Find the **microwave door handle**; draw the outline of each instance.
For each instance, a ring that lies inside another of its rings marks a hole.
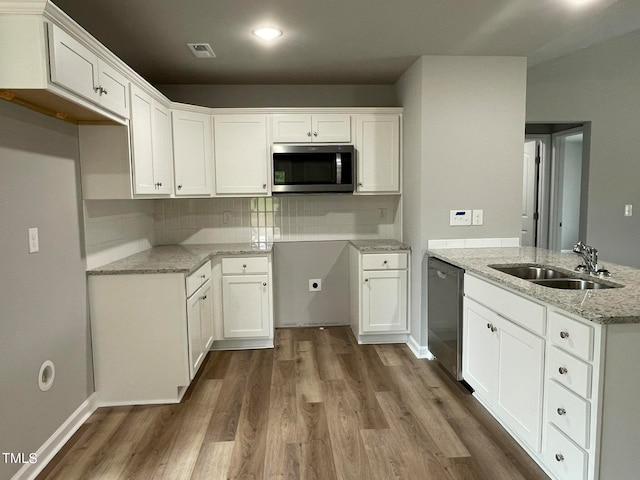
[[[342,168],[341,153],[336,153],[336,157],[335,161],[336,165],[336,183],[338,184],[342,184]]]

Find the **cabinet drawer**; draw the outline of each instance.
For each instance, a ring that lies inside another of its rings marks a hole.
[[[208,261],[200,267],[193,273],[186,277],[186,281],[187,297],[189,297],[204,283],[211,278],[211,263],[212,262]]]
[[[549,424],[547,430],[544,452],[544,461],[548,468],[561,480],[585,480],[587,476],[587,466],[588,454],[576,445],[553,426]]]
[[[594,329],[590,326],[556,312],[550,312],[549,317],[549,337],[552,343],[584,360],[588,361],[592,360],[593,348]]]
[[[563,387],[551,379],[547,384],[547,392],[548,396],[547,405],[547,419],[583,448],[587,448],[589,439],[590,411],[590,404],[586,401]]]
[[[222,274],[245,274],[264,273],[268,273],[268,258],[263,256],[261,257],[230,257],[222,259]]]
[[[407,253],[386,253],[384,254],[362,254],[362,266],[363,270],[374,270],[397,269],[407,269]]]
[[[550,347],[549,352],[549,377],[555,380],[562,385],[568,388],[584,398],[590,398],[591,392],[591,386],[592,366],[574,357],[555,347]]]
[[[534,302],[516,294],[470,275],[465,275],[464,280],[464,291],[465,295],[470,297],[523,327],[530,330],[544,337],[546,328],[546,314],[544,306]]]

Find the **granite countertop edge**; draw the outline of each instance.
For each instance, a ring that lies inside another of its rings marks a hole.
[[[274,243],[227,243],[223,244],[164,245],[153,247],[149,249],[99,267],[93,268],[87,271],[89,276],[108,275],[157,274],[168,274],[172,273],[189,274],[197,269],[213,257],[221,255],[249,255],[272,254]],[[410,251],[412,247],[397,240],[346,240],[360,252],[375,252]]]
[[[611,278],[596,280],[624,286],[621,288],[614,288],[599,290],[563,290],[544,287],[493,269],[488,265],[531,264],[547,265],[576,274],[573,269],[580,263],[580,258],[574,253],[562,253],[531,247],[504,247],[496,248],[433,249],[425,250],[427,254],[464,269],[468,272],[499,285],[583,318],[597,324],[625,324],[640,323],[640,270],[607,262],[599,262],[612,272]],[[587,274],[578,276],[589,278]]]

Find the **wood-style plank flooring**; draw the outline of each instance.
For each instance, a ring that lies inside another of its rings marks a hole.
[[[405,345],[357,345],[348,327],[276,329],[276,349],[267,350],[211,352],[180,405],[102,408],[96,411],[40,475],[37,480],[114,479],[298,479],[523,480],[549,479],[468,392],[444,375],[434,362],[416,359]]]

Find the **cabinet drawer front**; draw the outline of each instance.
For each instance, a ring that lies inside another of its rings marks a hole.
[[[212,262],[208,261],[200,267],[193,273],[186,277],[187,297],[189,297],[204,283],[211,278],[211,263]]]
[[[567,438],[552,425],[548,425],[547,428],[544,452],[544,461],[548,468],[561,480],[585,480],[587,476],[587,466],[588,454]]]
[[[222,259],[222,274],[245,274],[264,273],[268,273],[268,257],[230,257]]]
[[[546,316],[545,307],[539,304],[470,275],[465,275],[464,280],[464,291],[465,295],[470,297],[490,308],[505,317],[525,328],[530,330],[544,337],[546,328]]]
[[[584,398],[590,398],[591,394],[591,388],[592,366],[564,352],[556,347],[551,347],[549,351],[549,377],[555,380],[562,385],[568,388]]]
[[[363,270],[374,270],[397,269],[407,269],[407,253],[390,253],[388,254],[366,254],[362,255],[362,260]]]
[[[552,343],[584,360],[588,361],[592,361],[593,349],[594,328],[590,326],[556,312],[550,312],[549,317],[549,327],[550,339]]]
[[[574,441],[582,447],[587,449],[589,438],[590,412],[590,404],[586,401],[563,387],[551,379],[547,384],[548,397],[547,406],[547,418],[556,426]]]

